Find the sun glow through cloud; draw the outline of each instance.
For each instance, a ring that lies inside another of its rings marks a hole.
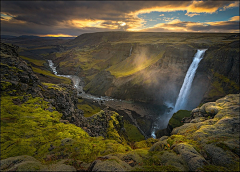
[[[63,34],[57,34],[55,35],[49,34],[45,35],[38,35],[41,37],[75,37],[75,36]]]

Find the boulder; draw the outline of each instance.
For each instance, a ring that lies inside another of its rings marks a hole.
[[[114,156],[105,156],[103,157],[98,157],[97,160],[93,161],[89,168],[89,171],[127,171],[131,170],[131,166],[125,162],[120,160],[120,159]]]
[[[169,123],[166,129],[158,130],[155,132],[157,138],[159,138],[163,136],[170,136],[173,129],[173,128]]]
[[[11,157],[0,161],[1,166],[0,168],[1,172],[2,170],[7,171],[42,171],[42,170],[44,167],[40,162],[33,157],[27,155],[23,155],[21,156]]]
[[[186,143],[182,143],[178,144],[176,148],[177,148],[177,150],[180,154],[182,158],[187,164],[190,171],[194,171],[198,169],[199,168],[203,167],[205,165],[209,164],[194,148],[190,145]]]
[[[208,144],[204,146],[204,150],[208,153],[211,159],[213,165],[223,166],[228,168],[230,167],[237,168],[239,160],[239,158],[231,152],[229,151],[224,151],[223,149],[212,144]]]

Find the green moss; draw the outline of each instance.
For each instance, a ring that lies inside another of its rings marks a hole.
[[[143,148],[151,147],[154,143],[158,142],[158,139],[150,138],[149,139],[138,142],[135,143],[134,146],[136,149]]]
[[[7,89],[8,87],[12,85],[10,82],[5,81],[1,81],[1,90],[3,90],[3,91]]]
[[[89,117],[99,112],[100,110],[101,112],[101,108],[100,108],[96,106],[83,103],[82,104],[83,100],[80,105],[80,102],[77,106],[79,110],[80,109],[84,111],[84,115],[85,117]]]
[[[149,166],[142,166],[141,168],[139,167],[136,168],[132,171],[179,171],[179,170],[178,168],[171,165],[168,165],[164,166],[166,165],[160,166],[153,165]]]
[[[19,72],[23,72],[24,71],[14,66],[10,66],[6,64],[2,63],[0,63],[0,66],[3,66],[9,68],[9,70],[15,72],[15,73]]]
[[[208,95],[210,97],[212,97],[222,95],[226,95],[226,92],[224,91],[228,90],[229,93],[233,92],[237,90],[239,90],[239,85],[235,82],[231,80],[225,76],[220,74],[216,72],[212,69],[212,70],[211,70],[215,78],[214,79],[214,80],[211,85],[212,85],[213,89],[211,89]],[[225,85],[225,87],[222,86]]]
[[[211,89],[208,95],[210,96],[208,97],[212,97],[217,96],[221,94],[225,94],[225,93],[221,85],[221,83],[216,80],[210,85],[212,85],[214,89]]]
[[[41,68],[32,67],[33,71],[40,74],[46,75],[52,77],[57,78],[62,80],[62,83],[69,84],[71,84],[71,79],[63,77],[57,76],[53,74],[49,71],[40,69]]]
[[[168,143],[170,147],[175,144],[181,143],[185,143],[189,144],[195,148],[193,149],[196,149],[199,153],[202,148],[202,146],[196,141],[191,139],[191,137],[187,137],[183,135],[172,135],[167,139],[167,143]]]
[[[181,122],[184,117],[188,117],[191,116],[190,112],[192,111],[182,110],[177,111],[179,112],[174,113],[172,117],[169,121],[169,123],[173,128],[178,127],[184,124],[182,123],[184,122]]]
[[[211,165],[206,165],[201,168],[199,168],[199,170],[206,171],[232,171],[227,169],[227,168],[221,166]]]
[[[115,65],[114,65],[107,69],[107,70],[111,72],[111,74],[117,77],[123,77],[131,75],[137,72],[146,68],[155,63],[160,59],[161,59],[165,51],[161,51],[158,55],[155,56],[147,57],[143,54],[136,55],[132,55],[119,63]]]
[[[220,82],[227,83],[232,87],[237,90],[239,90],[239,86],[240,85],[236,84],[237,83],[231,80],[225,76],[215,72],[214,75],[216,77],[222,81]]]
[[[44,85],[48,86],[49,89],[52,89],[60,91],[64,91],[67,89],[59,86],[60,85],[49,83],[41,83]]]
[[[72,124],[68,124],[60,123],[59,121],[62,115],[56,111],[51,112],[47,110],[48,106],[48,102],[44,101],[43,99],[38,97],[34,98],[28,95],[28,101],[19,105],[13,104],[12,100],[17,98],[23,100],[23,96],[2,96],[1,99],[1,159],[21,155],[30,155],[45,163],[56,161],[59,159],[70,158],[87,162],[93,161],[97,156],[104,155],[109,152],[111,153],[116,152],[125,152],[132,149],[128,146],[121,144],[114,140],[106,140],[102,137],[91,137],[82,129]],[[66,138],[70,138],[74,140],[71,144],[63,144],[62,140]],[[51,152],[49,149],[51,144],[55,147]],[[49,154],[53,155],[51,159],[47,158]]]
[[[116,129],[117,127],[119,128],[121,127],[118,127],[119,123],[119,122],[116,118],[116,116],[119,114],[115,113],[112,115],[111,116],[111,120],[109,120],[107,132],[107,136],[109,139],[113,139],[119,142],[120,143],[122,142],[122,138],[121,137],[118,133]]]
[[[78,103],[83,103],[84,101],[84,99],[80,98],[78,98]]]
[[[140,132],[137,127],[129,123],[130,122],[125,120],[124,123],[124,127],[126,131],[127,137],[128,135],[128,140],[131,142],[137,142],[145,139],[144,137]]]
[[[32,63],[38,66],[44,66],[42,65],[46,62],[43,60],[38,60],[29,58],[24,56],[20,56],[22,59],[27,60],[27,61]]]

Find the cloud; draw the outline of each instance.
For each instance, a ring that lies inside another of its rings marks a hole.
[[[235,16],[233,17],[228,21],[240,21],[240,16]]]
[[[207,22],[195,22],[185,21],[181,21],[178,19],[176,19],[167,23],[160,23],[150,28],[144,29],[141,31],[146,32],[159,32],[163,31],[168,32],[203,32],[227,32],[238,33],[239,31],[239,16],[235,16],[227,21]]]
[[[188,17],[192,17],[196,15],[201,15],[197,13],[187,13],[184,15],[190,16]]]
[[[187,14],[192,13],[196,14],[199,13],[213,13],[217,11],[218,9],[228,5],[232,2],[226,1],[161,1],[160,4],[153,7],[149,7],[149,8],[146,7],[137,11],[132,12],[131,14],[135,16],[138,16],[139,14],[150,13],[154,11],[161,12],[166,12],[183,11],[187,11]]]
[[[47,1],[1,1],[1,33],[4,34],[6,33],[15,35],[24,34],[40,34],[44,35],[51,34],[59,34],[72,35],[76,36],[83,33],[90,32],[97,32],[114,30],[115,31],[123,30],[132,31],[141,31],[145,26],[146,21],[138,16],[140,14],[150,13],[154,11],[163,12],[186,11],[186,15],[191,16],[198,15],[201,13],[212,13],[221,8],[226,8],[235,7],[238,3],[231,1],[138,1],[93,1]],[[166,28],[162,30],[170,30]],[[164,17],[164,14],[159,15]]]
[[[238,7],[239,7],[239,1],[235,1],[237,2],[230,3],[230,4],[225,6],[221,9],[220,10],[220,11],[224,11],[229,8]]]

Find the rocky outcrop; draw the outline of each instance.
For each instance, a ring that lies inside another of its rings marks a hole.
[[[37,160],[33,157],[27,155],[23,155],[21,156],[11,157],[0,161],[1,163],[0,170],[3,171],[69,171],[73,172],[77,170],[72,166],[64,164],[65,161],[64,160],[57,163],[56,164],[46,165],[41,164],[41,162]]]
[[[123,128],[123,119],[119,115],[107,110],[89,118],[85,118],[83,115],[83,111],[77,108],[78,97],[77,96],[77,90],[73,88],[73,86],[65,84],[61,84],[41,83],[37,76],[35,75],[30,66],[18,56],[16,47],[1,43],[1,93],[5,95],[17,95],[30,94],[34,97],[39,97],[44,98],[44,100],[50,103],[48,110],[52,111],[55,109],[61,113],[62,113],[62,118],[61,122],[66,123],[72,123],[77,126],[81,127],[91,136],[97,136],[110,137],[111,133],[107,130],[109,130],[109,125],[112,124],[112,132],[116,132],[121,135],[124,133]],[[22,103],[28,100],[26,95],[26,99],[20,101],[15,103]]]
[[[158,130],[155,132],[155,134],[157,138],[161,138],[163,136],[170,136],[173,129],[173,127],[169,124],[168,124],[166,129]]]
[[[215,102],[211,102],[204,104],[200,107],[195,109],[191,111],[191,116],[182,120],[186,123],[179,127],[173,129],[171,137],[175,137],[179,135],[185,136],[193,141],[192,143],[196,142],[201,149],[198,155],[202,157],[197,161],[203,165],[209,164],[226,168],[232,167],[235,171],[237,167],[237,162],[239,159],[239,128],[240,124],[239,119],[239,94],[231,94],[219,99]],[[196,168],[189,166],[192,170]],[[178,146],[176,150],[180,151]],[[182,138],[180,142],[184,142]],[[196,150],[196,144],[195,147]],[[190,160],[187,161],[190,162]]]
[[[119,159],[118,157],[114,156],[105,156],[103,157],[98,157],[97,160],[93,161],[89,168],[89,171],[129,171],[131,170],[131,166],[125,162]]]
[[[27,65],[27,63],[20,58],[18,56],[17,50],[15,46],[11,46],[3,43],[1,43],[1,90],[6,92],[11,95],[15,95],[20,94],[23,92],[36,96],[42,97],[41,89],[40,86],[41,84],[38,78],[33,72],[31,68]]]

